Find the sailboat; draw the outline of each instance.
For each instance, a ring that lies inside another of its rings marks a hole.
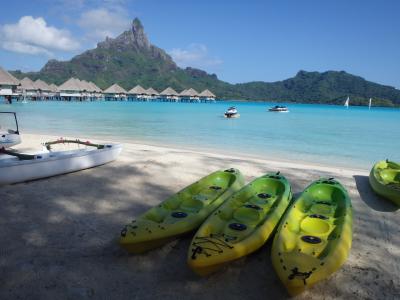
[[[347,108],[349,107],[349,100],[350,100],[348,96],[345,102],[344,106]]]
[[[372,102],[372,98],[370,98],[369,101],[369,109],[371,109]]]

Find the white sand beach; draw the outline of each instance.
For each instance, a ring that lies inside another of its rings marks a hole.
[[[117,161],[100,167],[37,181],[0,187],[0,196],[2,207],[0,211],[1,238],[0,263],[0,299],[229,299],[285,299],[289,297],[274,271],[270,257],[271,241],[256,252],[231,264],[212,276],[200,278],[186,266],[186,257],[191,235],[170,243],[161,248],[142,255],[129,255],[120,248],[117,241],[123,225],[187,185],[215,170],[233,167],[240,169],[249,181],[270,171],[279,171],[289,179],[296,195],[312,182],[322,176],[336,177],[348,189],[354,209],[353,244],[349,258],[342,268],[329,278],[300,295],[295,299],[395,299],[400,297],[400,233],[399,224],[400,210],[390,202],[375,196],[368,185],[368,170],[355,170],[324,166],[314,166],[293,162],[283,162],[217,154],[130,143],[124,143],[124,149]],[[15,148],[27,152],[41,149],[40,143],[53,138],[45,135],[23,134],[23,143]]]

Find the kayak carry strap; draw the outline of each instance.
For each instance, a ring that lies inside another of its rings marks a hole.
[[[50,141],[43,144],[49,152],[51,149],[51,145],[60,144],[75,144],[88,146],[97,148],[98,149],[102,149],[106,146],[101,144],[96,144],[92,143],[89,141],[82,141],[78,139],[74,140],[70,140],[61,138],[61,139],[54,141]]]

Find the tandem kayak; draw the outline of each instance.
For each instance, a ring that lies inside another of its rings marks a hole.
[[[369,181],[371,186],[375,193],[381,196],[390,200],[398,206],[400,206],[400,164],[387,160],[385,161],[381,161],[376,163],[372,169],[369,176]]]
[[[179,236],[197,229],[206,218],[216,209],[230,196],[244,185],[244,178],[238,169],[226,169],[228,170],[214,172],[209,175],[190,185],[162,202],[157,206],[152,208],[124,227],[120,236],[120,245],[129,252],[134,253],[141,253],[159,247],[168,242],[175,239]]]
[[[0,152],[4,154],[0,156],[0,185],[11,184],[49,177],[81,170],[98,166],[115,160],[122,150],[121,144],[112,144],[98,145],[87,142],[82,142],[78,140],[71,141],[65,140],[50,142],[46,144],[49,150],[50,145],[62,143],[75,143],[93,147],[64,151],[52,151],[50,150],[32,155],[30,154],[21,154],[3,149]]]
[[[299,198],[294,201],[281,221],[273,242],[271,255],[274,268],[289,293],[293,296],[300,293],[309,287],[326,278],[340,268],[347,258],[352,244],[352,210],[351,201],[345,188],[336,180],[329,178],[316,181],[306,188]]]
[[[292,196],[290,184],[284,176],[275,173],[265,175],[256,179],[234,194],[206,220],[197,232],[193,239],[189,249],[187,261],[192,270],[200,275],[207,275],[217,270],[225,264],[253,252],[262,246],[268,239],[276,227],[289,204]]]

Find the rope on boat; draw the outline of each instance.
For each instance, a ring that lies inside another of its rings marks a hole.
[[[5,148],[1,148],[0,151],[0,153],[6,154],[8,155],[17,157],[20,160],[32,160],[38,157],[37,156],[37,155],[24,154],[11,151],[6,150]]]
[[[92,143],[89,141],[82,141],[78,139],[74,140],[62,139],[61,137],[61,139],[54,141],[50,141],[43,144],[46,148],[46,149],[50,151],[51,150],[51,146],[57,144],[75,144],[88,146],[97,148],[98,149],[102,149],[106,146],[101,144],[96,144]]]
[[[98,149],[104,149],[106,145],[99,144],[95,144],[88,141],[85,142],[78,139],[76,140],[59,139],[59,140],[47,142],[43,144],[49,152],[51,149],[51,145],[60,144],[64,144],[71,143],[75,144],[88,146],[97,148]],[[43,158],[39,155],[34,155],[19,153],[12,151],[7,150],[3,147],[4,148],[0,148],[0,153],[1,153],[16,157],[20,160],[33,160],[37,158]]]

